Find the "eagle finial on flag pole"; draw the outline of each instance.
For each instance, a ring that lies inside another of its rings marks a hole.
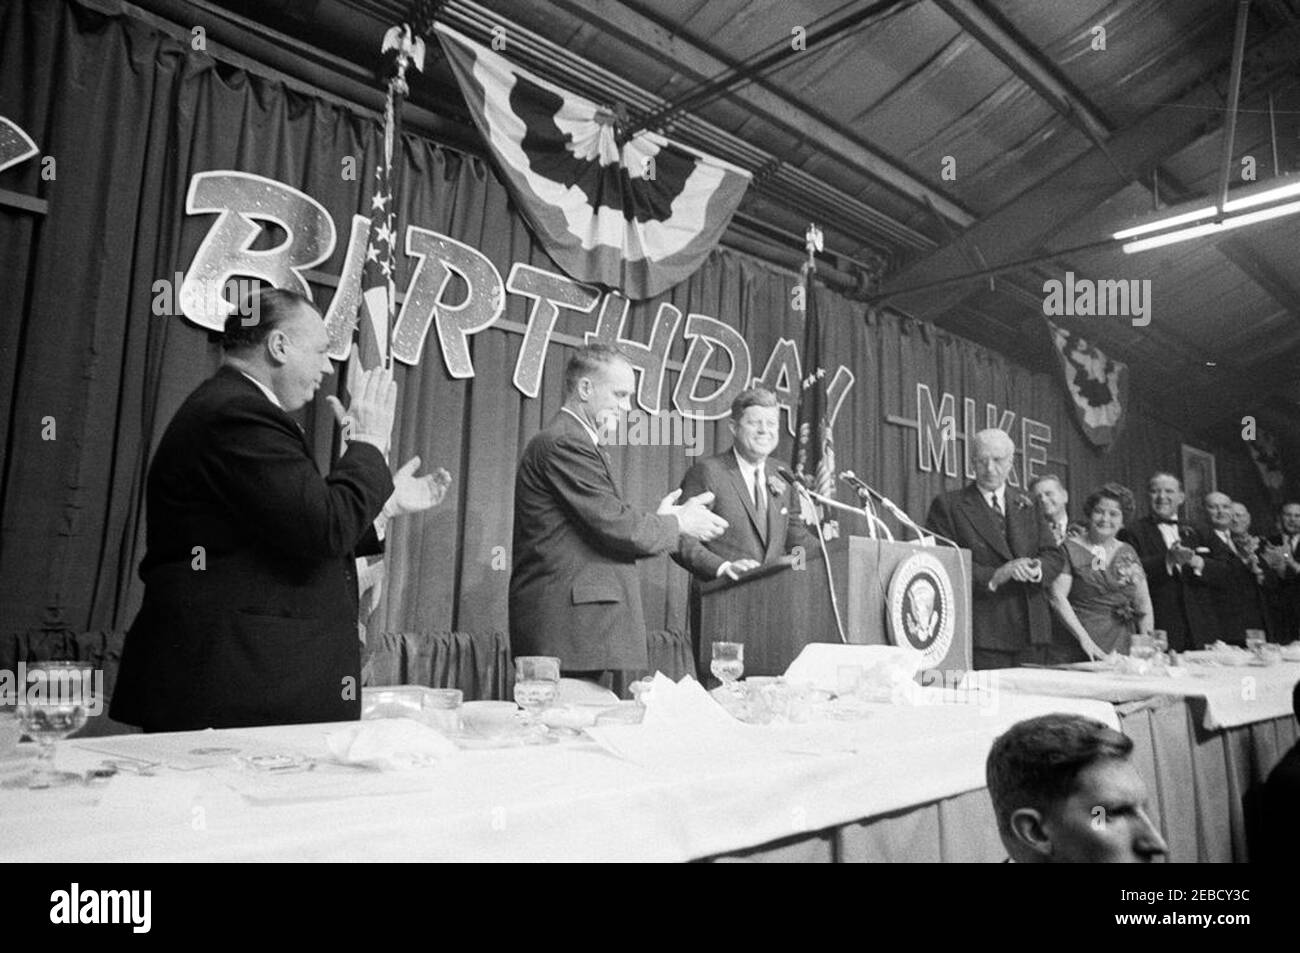
[[[423,38],[414,35],[411,27],[407,22],[392,27],[385,33],[381,47],[381,53],[396,50],[396,72],[390,80],[390,86],[397,94],[406,95],[410,92],[406,79],[407,69],[413,64],[417,71],[422,72],[424,67],[425,45]]]

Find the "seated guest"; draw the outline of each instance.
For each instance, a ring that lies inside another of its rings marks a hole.
[[[1218,618],[1209,600],[1209,588],[1226,586],[1226,570],[1219,563],[1205,560],[1209,544],[1196,528],[1180,525],[1178,511],[1185,498],[1178,477],[1159,471],[1149,481],[1150,514],[1125,527],[1118,538],[1132,545],[1141,560],[1153,606],[1155,627],[1167,631],[1170,650],[1178,651],[1196,649],[1219,638]]]
[[[1266,630],[1262,591],[1250,564],[1250,556],[1239,544],[1233,533],[1233,501],[1225,494],[1213,491],[1204,498],[1211,529],[1208,539],[1209,557],[1221,563],[1227,574],[1226,586],[1211,591],[1212,603],[1219,617],[1221,640],[1232,644],[1245,645],[1245,629]]]
[[[1300,856],[1300,742],[1297,742],[1270,772],[1264,788],[1262,834],[1261,841],[1264,846],[1264,860],[1292,863]],[[1300,681],[1293,688],[1293,712],[1300,719]]]
[[[1040,516],[1052,534],[1054,540],[1059,546],[1067,538],[1070,525],[1067,509],[1069,496],[1060,479],[1056,474],[1048,473],[1037,476],[1029,485],[1029,493],[1037,502]]]
[[[1099,489],[1090,495],[1083,505],[1088,527],[1082,538],[1069,538],[1063,546],[1067,558],[1061,574],[1054,580],[1049,595],[1053,609],[1064,627],[1074,638],[1087,659],[1100,659],[1112,652],[1128,653],[1131,634],[1136,631],[1149,634],[1153,628],[1152,607],[1142,564],[1132,546],[1117,539],[1116,535],[1123,525],[1121,503],[1117,494]]]
[[[986,763],[986,777],[1000,835],[1012,861],[1020,863],[1151,862],[1167,853],[1166,843],[1149,813],[1146,785],[1129,760],[1133,745],[1129,737],[1092,719],[1069,714],[1051,714],[1018,722],[994,742]]]
[[[1008,433],[992,427],[975,434],[971,453],[977,480],[962,489],[940,494],[933,500],[926,521],[927,528],[950,539],[971,552],[973,666],[977,669],[1008,668],[1025,662],[1040,663],[1049,660],[1052,641],[1052,616],[1044,590],[1061,569],[1063,556],[1029,498],[1006,487],[1014,462],[1015,446]]]
[[[1300,502],[1288,502],[1281,509],[1281,533],[1270,537],[1260,549],[1259,554],[1264,566],[1264,579],[1275,624],[1274,638],[1281,643],[1288,643],[1300,637]]]
[[[816,545],[816,539],[803,523],[794,490],[776,472],[786,464],[769,459],[779,440],[780,413],[775,392],[762,386],[745,389],[733,402],[728,426],[734,443],[728,451],[699,461],[688,470],[680,486],[683,500],[708,492],[714,494],[713,511],[727,521],[728,527],[722,534],[706,542],[685,535],[674,558],[698,579],[711,580],[725,575],[733,579],[802,545],[806,549]]]

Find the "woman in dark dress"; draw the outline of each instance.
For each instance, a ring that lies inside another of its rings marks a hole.
[[[1128,654],[1130,637],[1135,631],[1150,634],[1153,630],[1153,612],[1146,580],[1139,557],[1130,545],[1115,538],[1123,524],[1121,497],[1114,489],[1107,487],[1092,493],[1085,503],[1086,531],[1082,536],[1069,538],[1061,545],[1067,556],[1064,569],[1052,584],[1049,596],[1053,608],[1066,628],[1074,635],[1087,659],[1102,659],[1112,652]]]

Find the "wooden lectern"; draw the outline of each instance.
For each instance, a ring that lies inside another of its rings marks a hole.
[[[806,644],[813,642],[840,642],[827,583],[827,566],[818,550],[801,563],[791,556],[767,564],[736,581],[721,579],[699,585],[698,611],[693,612],[700,674],[709,672],[712,641],[733,641],[745,643],[745,675],[781,675]],[[887,616],[890,581],[899,564],[920,551],[936,558],[946,571],[952,587],[955,625],[952,643],[943,659],[929,669],[971,669],[970,551],[875,540],[860,535],[829,541],[827,552],[847,641],[852,644],[891,644]]]

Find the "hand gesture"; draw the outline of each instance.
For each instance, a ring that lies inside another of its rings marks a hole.
[[[344,440],[370,443],[386,454],[388,449],[396,407],[397,389],[391,370],[380,365],[368,371],[360,370],[358,351],[354,344],[350,358],[348,379],[352,397],[351,405],[345,410],[336,396],[327,396],[327,401],[344,431]]]
[[[694,537],[706,542],[722,534],[729,525],[727,521],[711,512],[708,508],[716,498],[712,492],[706,492],[693,497],[680,505],[675,502],[681,495],[680,489],[671,493],[662,500],[657,512],[661,515],[672,515],[676,517],[682,534]]]
[[[393,476],[394,490],[384,507],[384,513],[390,517],[427,510],[441,503],[452,481],[450,474],[444,469],[440,468],[422,477],[414,476],[422,461],[418,454],[401,467]]]
[[[739,579],[742,575],[760,567],[761,563],[752,559],[742,559],[725,562],[718,568],[717,577],[725,577],[734,581]]]

